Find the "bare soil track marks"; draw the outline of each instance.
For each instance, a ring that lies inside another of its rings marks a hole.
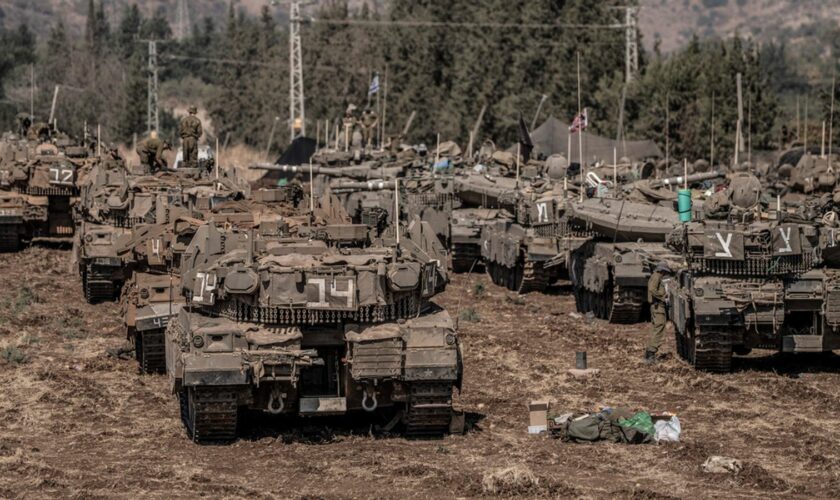
[[[521,496],[545,497],[730,498],[765,496],[832,497],[840,486],[840,358],[832,355],[793,359],[759,354],[735,362],[736,372],[725,376],[696,373],[674,355],[669,341],[669,359],[653,369],[641,363],[647,325],[617,326],[573,316],[573,298],[561,288],[515,300],[483,275],[458,275],[439,301],[455,315],[470,309],[460,322],[465,364],[464,388],[457,401],[473,426],[469,433],[426,442],[373,434],[369,423],[311,420],[280,422],[262,417],[252,419],[243,438],[228,446],[197,446],[188,441],[180,424],[176,399],[166,392],[166,377],[138,375],[135,361],[110,357],[105,350],[124,344],[118,304],[86,305],[77,276],[68,272],[69,251],[36,246],[0,259],[0,497],[235,497],[276,498],[319,496],[331,498]],[[583,410],[602,405],[620,405],[677,412],[683,424],[683,440],[680,444],[642,446],[566,444],[546,437],[526,435],[528,400],[549,396],[560,409]],[[742,459],[746,468],[738,475],[708,475],[700,467],[710,454]],[[602,369],[599,376],[585,381],[567,376],[577,350],[587,350],[590,366]]]

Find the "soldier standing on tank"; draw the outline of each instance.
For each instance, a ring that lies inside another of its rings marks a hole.
[[[656,355],[664,340],[664,335],[667,323],[666,312],[666,291],[664,281],[665,278],[673,274],[673,272],[668,264],[663,262],[657,265],[648,282],[648,301],[650,305],[651,321],[651,333],[647,343],[644,359],[646,364],[651,364],[656,362]]]
[[[196,115],[198,109],[194,106],[190,106],[188,110],[189,114],[181,120],[179,127],[179,133],[181,140],[183,165],[187,168],[197,168],[198,164],[198,141],[203,132],[200,119]]]
[[[24,112],[20,112],[22,113],[18,113],[16,117],[18,122],[18,134],[20,138],[26,138],[29,130],[32,124],[31,118],[29,114]]]
[[[364,147],[370,147],[375,135],[375,130],[378,123],[378,116],[376,112],[370,108],[366,108],[363,113],[361,118],[361,122],[363,134],[363,143]]]
[[[151,131],[150,136],[139,144],[136,150],[143,168],[144,174],[153,174],[167,167],[166,161],[163,157],[163,151],[171,149],[170,145],[165,141],[160,140],[156,131]]]
[[[354,114],[356,110],[356,106],[353,104],[349,104],[345,112],[345,115],[342,122],[344,134],[344,143],[345,151],[349,149],[349,147],[357,121]]]

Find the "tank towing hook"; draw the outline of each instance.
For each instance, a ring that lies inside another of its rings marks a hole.
[[[363,398],[361,404],[363,409],[368,412],[372,412],[376,410],[378,406],[375,389],[371,388],[367,385],[365,385]],[[372,403],[368,404],[369,400]]]
[[[279,389],[275,388],[270,395],[268,403],[265,411],[271,414],[275,415],[279,414],[283,411],[285,406],[284,402],[285,394],[280,393]]]

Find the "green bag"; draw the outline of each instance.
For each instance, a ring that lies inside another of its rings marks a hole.
[[[626,442],[633,443],[642,443],[649,442],[655,434],[655,427],[649,413],[641,411],[637,413],[628,419],[621,419],[617,422],[625,435]]]

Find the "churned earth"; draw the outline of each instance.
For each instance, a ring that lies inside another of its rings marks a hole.
[[[0,497],[136,498],[237,497],[265,498],[472,497],[488,496],[686,498],[831,497],[840,489],[840,361],[835,355],[787,358],[760,353],[736,362],[736,373],[724,376],[696,373],[673,355],[654,369],[641,363],[646,326],[619,327],[575,315],[573,300],[563,286],[519,299],[492,285],[484,275],[456,276],[439,302],[459,317],[465,367],[464,388],[456,404],[467,413],[470,430],[464,435],[429,441],[408,441],[400,437],[377,434],[364,422],[252,419],[243,438],[230,445],[198,446],[188,441],[179,421],[177,401],[168,393],[165,376],[139,376],[134,360],[108,354],[124,344],[119,304],[86,305],[77,276],[69,272],[70,251],[36,246],[17,254],[0,254]],[[678,413],[683,425],[682,442],[664,445],[573,444],[527,433],[527,401],[545,397],[555,399],[555,409],[575,411],[618,405]],[[738,474],[708,474],[700,467],[711,454],[741,460],[745,468]],[[587,350],[590,366],[602,369],[597,377],[579,380],[567,374],[577,350]]]

